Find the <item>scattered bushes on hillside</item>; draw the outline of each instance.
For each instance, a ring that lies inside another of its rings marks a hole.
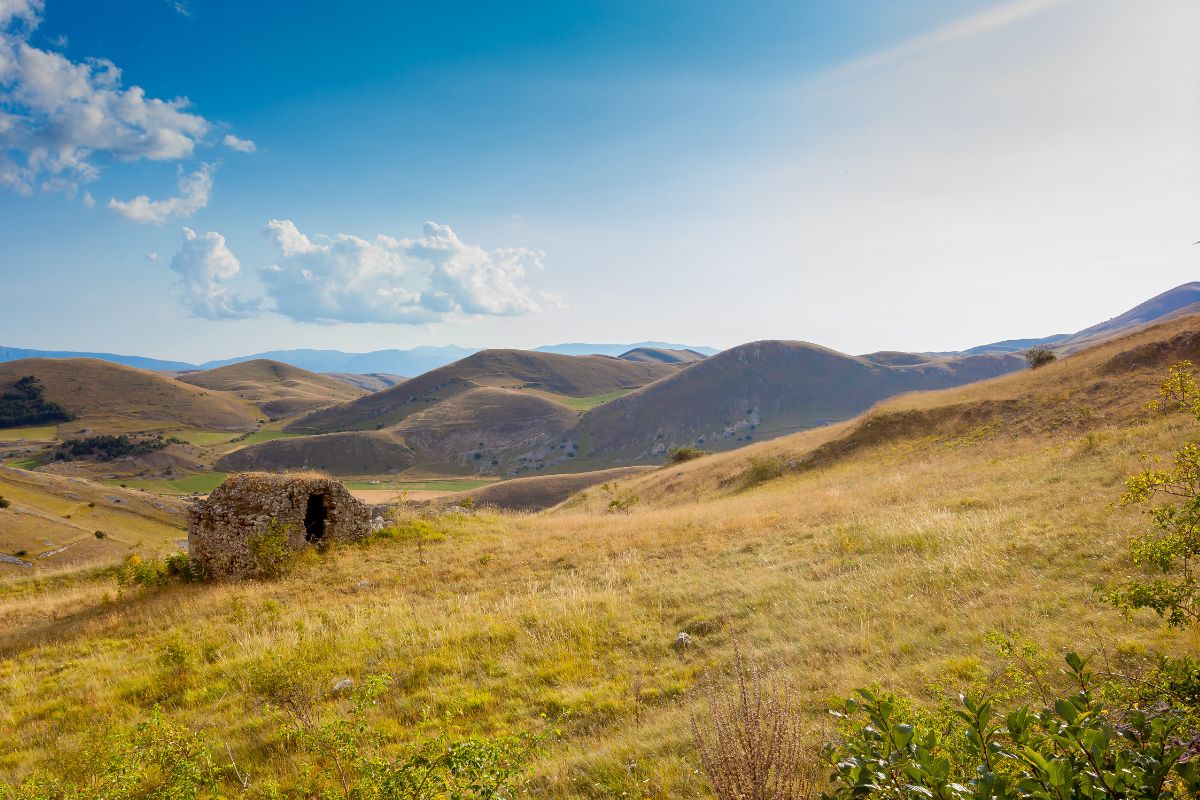
[[[753,457],[742,475],[742,481],[745,486],[750,487],[755,486],[780,477],[784,474],[787,465],[781,458],[774,456]]]
[[[601,485],[601,490],[605,492],[608,499],[607,513],[620,513],[629,514],[640,501],[640,497],[631,491],[620,489],[618,484],[614,482],[606,482]]]
[[[187,553],[177,553],[163,559],[153,558],[147,559],[136,553],[128,556],[117,569],[115,575],[118,584],[123,588],[134,588],[151,589],[164,587],[172,580],[187,582],[203,581],[207,578],[202,565],[192,562]],[[103,531],[96,531],[95,535],[99,540],[107,537]]]
[[[677,464],[697,459],[710,454],[709,452],[699,448],[686,446],[672,448],[669,452],[667,458],[669,463],[673,464]]]
[[[1121,504],[1144,506],[1154,528],[1152,532],[1135,538],[1131,544],[1132,561],[1152,573],[1153,577],[1130,580],[1109,593],[1110,602],[1125,610],[1152,609],[1173,628],[1200,623],[1200,577],[1195,570],[1200,554],[1200,442],[1188,441],[1177,451],[1170,467],[1144,470],[1128,479]],[[1151,409],[1166,413],[1181,412],[1189,415],[1200,425],[1200,391],[1189,360],[1171,366],[1168,376],[1160,386],[1158,399],[1150,404]]]
[[[51,422],[69,421],[73,416],[61,405],[44,399],[44,388],[36,376],[25,376],[16,381],[12,387],[0,394],[0,428],[6,428],[45,424]]]
[[[178,439],[164,437],[160,435],[135,438],[123,434],[119,435],[97,435],[84,438],[65,439],[54,453],[54,459],[68,461],[93,456],[99,461],[109,461],[128,456],[140,455],[160,450],[172,443],[181,443]]]
[[[1025,352],[1024,356],[1030,369],[1036,369],[1046,365],[1055,361],[1057,357],[1053,350],[1047,347],[1039,346],[1031,349]]]

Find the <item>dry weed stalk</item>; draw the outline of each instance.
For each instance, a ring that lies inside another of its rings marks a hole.
[[[704,687],[707,715],[692,715],[691,727],[703,767],[719,800],[800,800],[816,797],[820,770],[814,754],[805,744],[800,721],[792,702],[793,688],[787,680],[765,674],[758,663],[744,661],[740,649],[735,644],[734,683],[732,687],[719,686],[716,680],[709,678]]]

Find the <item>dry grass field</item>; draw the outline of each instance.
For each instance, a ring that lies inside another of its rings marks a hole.
[[[859,419],[593,487],[548,514],[442,514],[371,542],[307,559],[281,580],[220,585],[172,583],[157,589],[120,589],[109,571],[5,572],[0,588],[0,781],[18,782],[36,770],[71,772],[70,754],[107,731],[128,729],[154,710],[211,738],[253,792],[271,780],[308,791],[333,779],[304,773],[254,675],[283,674],[306,688],[316,714],[346,708],[336,683],[390,676],[367,719],[394,747],[432,736],[558,729],[532,767],[530,794],[560,798],[709,797],[686,723],[704,676],[728,670],[734,644],[795,682],[814,741],[828,728],[827,701],[862,685],[880,684],[934,705],[956,686],[986,682],[1001,666],[996,637],[1036,641],[1049,653],[1078,649],[1114,670],[1137,670],[1160,652],[1199,653],[1196,632],[1171,633],[1150,614],[1124,618],[1094,591],[1131,572],[1126,545],[1146,519],[1116,505],[1125,477],[1195,433],[1186,419],[1149,413],[1144,407],[1167,364],[1196,350],[1195,317],[1115,341],[1044,368],[952,390],[894,398]],[[671,647],[680,631],[692,636],[692,647]],[[231,769],[226,791],[239,790]]]

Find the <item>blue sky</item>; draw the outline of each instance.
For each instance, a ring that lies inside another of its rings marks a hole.
[[[561,341],[671,340],[722,347],[760,338],[806,339],[845,350],[944,349],[1081,328],[1200,274],[1200,111],[1200,16],[1188,0],[1044,0],[873,2],[328,3],[0,0],[0,146],[0,273],[4,287],[0,343],[13,346],[118,351],[193,361],[290,346],[363,350],[431,344],[530,346]]]

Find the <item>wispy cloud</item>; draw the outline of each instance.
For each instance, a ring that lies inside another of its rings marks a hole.
[[[179,183],[179,196],[160,200],[152,200],[145,194],[124,202],[115,198],[109,200],[108,208],[127,219],[142,224],[162,224],[172,218],[186,218],[207,205],[212,187],[212,175],[215,169],[211,164],[204,164],[192,174],[180,174]]]
[[[840,65],[830,72],[825,77],[846,77],[874,70],[928,51],[963,41],[995,31],[1075,0],[1013,0],[992,8],[954,21],[928,32],[899,43],[860,57]]]
[[[247,139],[240,138],[233,134],[226,134],[223,139],[224,146],[235,151],[243,153],[252,153],[256,151],[256,145],[254,141]]]

